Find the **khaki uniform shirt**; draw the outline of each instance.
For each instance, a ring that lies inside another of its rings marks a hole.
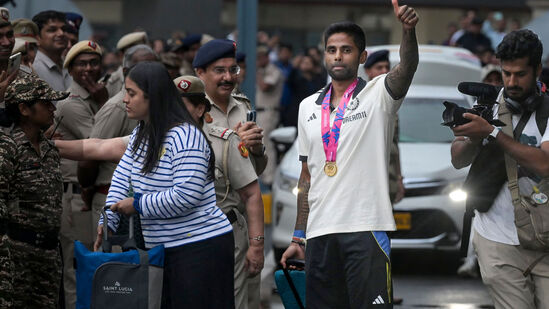
[[[124,85],[124,78],[122,66],[118,66],[120,67],[114,72],[113,72],[105,83],[105,86],[108,92],[110,98],[117,94],[123,89]]]
[[[182,76],[187,75],[189,75],[196,76],[195,72],[192,66],[192,64],[185,60],[184,59],[181,63],[181,66],[179,71]]]
[[[69,88],[70,96],[64,100],[58,102],[55,118],[57,124],[63,116],[58,128],[58,132],[62,135],[64,140],[68,140],[85,139],[89,137],[94,123],[94,116],[99,109],[99,105],[93,100],[88,92],[74,81]],[[61,159],[61,168],[64,182],[70,182],[77,183],[77,161]]]
[[[16,158],[17,166],[15,170],[13,185],[14,190],[10,190],[10,195],[13,203],[10,203],[9,216],[11,222],[36,231],[44,231],[59,230],[61,221],[63,188],[60,167],[60,157],[57,148],[41,134],[39,144],[40,153],[37,152],[20,127],[15,127],[12,131],[12,137],[17,146],[17,154]]]
[[[245,213],[246,209],[241,200],[240,196],[236,190],[241,189],[258,179],[253,165],[248,155],[247,157],[245,152],[241,152],[239,146],[240,140],[234,131],[223,127],[209,125],[205,124],[203,128],[211,145],[215,155],[215,186],[217,205],[226,213],[232,209],[237,210],[241,213]]]
[[[263,91],[257,86],[256,93],[256,108],[260,111],[261,109],[270,110],[279,110],[280,104],[284,82],[284,77],[280,69],[271,63],[270,63],[264,68],[258,68],[257,72],[260,77],[261,75],[264,82],[273,86],[269,91]]]
[[[97,113],[94,118],[94,123],[89,137],[105,139],[130,135],[139,122],[128,118],[123,101],[125,90],[122,90],[106,102]],[[104,161],[99,164],[99,172],[95,184],[96,186],[110,184],[112,176],[117,165],[116,163]]]
[[[210,125],[233,129],[239,122],[242,123],[246,122],[247,113],[251,108],[249,101],[245,96],[231,94],[226,114],[207,94],[206,97],[212,103],[212,107],[209,113],[213,120]],[[265,154],[262,156],[255,156],[251,154],[250,155],[252,162],[256,168],[257,175],[260,175],[264,170],[267,163],[267,157]]]

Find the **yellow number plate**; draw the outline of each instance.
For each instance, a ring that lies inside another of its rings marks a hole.
[[[394,218],[397,228],[397,230],[410,230],[412,226],[411,219],[411,213],[401,212],[403,213],[394,213]]]

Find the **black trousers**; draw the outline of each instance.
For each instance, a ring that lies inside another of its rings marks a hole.
[[[162,298],[162,309],[178,308],[199,309],[235,308],[234,299],[234,240],[233,233],[231,232],[216,237],[193,243],[166,249]]]
[[[306,257],[306,308],[325,309],[334,309],[393,308],[392,299],[392,290],[391,267],[389,257],[389,240],[385,232],[358,232],[354,233],[347,233],[329,234],[307,240]]]

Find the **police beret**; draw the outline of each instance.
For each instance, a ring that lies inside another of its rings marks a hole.
[[[148,38],[146,32],[133,32],[125,35],[118,41],[116,46],[117,50],[123,51],[128,48],[135,45],[140,44],[147,44]]]
[[[8,25],[6,24],[10,24],[10,16],[9,11],[8,9],[4,7],[0,7],[0,26],[2,27]]]
[[[65,17],[67,25],[69,26],[68,28],[74,31],[77,33],[79,32],[80,26],[83,20],[83,17],[79,14],[71,12],[67,12]]]
[[[11,53],[13,55],[19,52],[23,53],[24,55],[27,51],[27,47],[29,43],[29,42],[21,38],[17,38],[16,37],[15,42],[13,49]]]
[[[203,81],[198,78],[194,76],[188,75],[184,75],[186,76],[181,76],[173,80],[176,87],[182,96],[205,95],[205,87]]]
[[[226,58],[235,58],[236,48],[236,42],[231,40],[223,39],[214,39],[203,45],[197,52],[192,64],[194,68],[203,68],[215,61],[219,59]]]
[[[7,87],[5,95],[5,102],[6,106],[28,102],[33,102],[37,100],[55,101],[65,99],[69,94],[69,92],[60,91],[56,91],[51,88],[48,83],[33,74],[25,74],[24,76],[16,79]]]
[[[237,63],[244,62],[246,58],[246,54],[243,52],[237,52],[236,55],[236,61]]]
[[[38,36],[39,32],[38,26],[31,20],[22,18],[13,21],[12,24],[15,37],[26,41],[30,43],[37,43],[38,41],[36,37]]]
[[[389,62],[389,51],[387,50],[379,50],[368,55],[366,61],[364,65],[365,68],[369,68],[371,67],[378,62],[385,61]]]
[[[70,64],[79,54],[84,53],[94,53],[100,55],[98,56],[102,56],[102,50],[100,46],[96,43],[92,41],[85,40],[79,42],[73,46],[72,47],[68,52],[65,59],[64,64],[64,68],[68,68]]]
[[[201,34],[190,34],[185,37],[178,42],[172,49],[173,52],[181,50],[188,50],[188,48],[192,45],[197,43],[201,43],[201,42],[203,35]]]

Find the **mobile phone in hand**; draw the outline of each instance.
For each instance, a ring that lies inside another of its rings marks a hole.
[[[251,110],[247,112],[247,122],[256,122],[257,112],[255,110]]]
[[[19,69],[21,63],[21,59],[22,55],[21,52],[19,52],[15,54],[11,56],[10,56],[8,64],[8,75],[12,75],[11,74]]]

